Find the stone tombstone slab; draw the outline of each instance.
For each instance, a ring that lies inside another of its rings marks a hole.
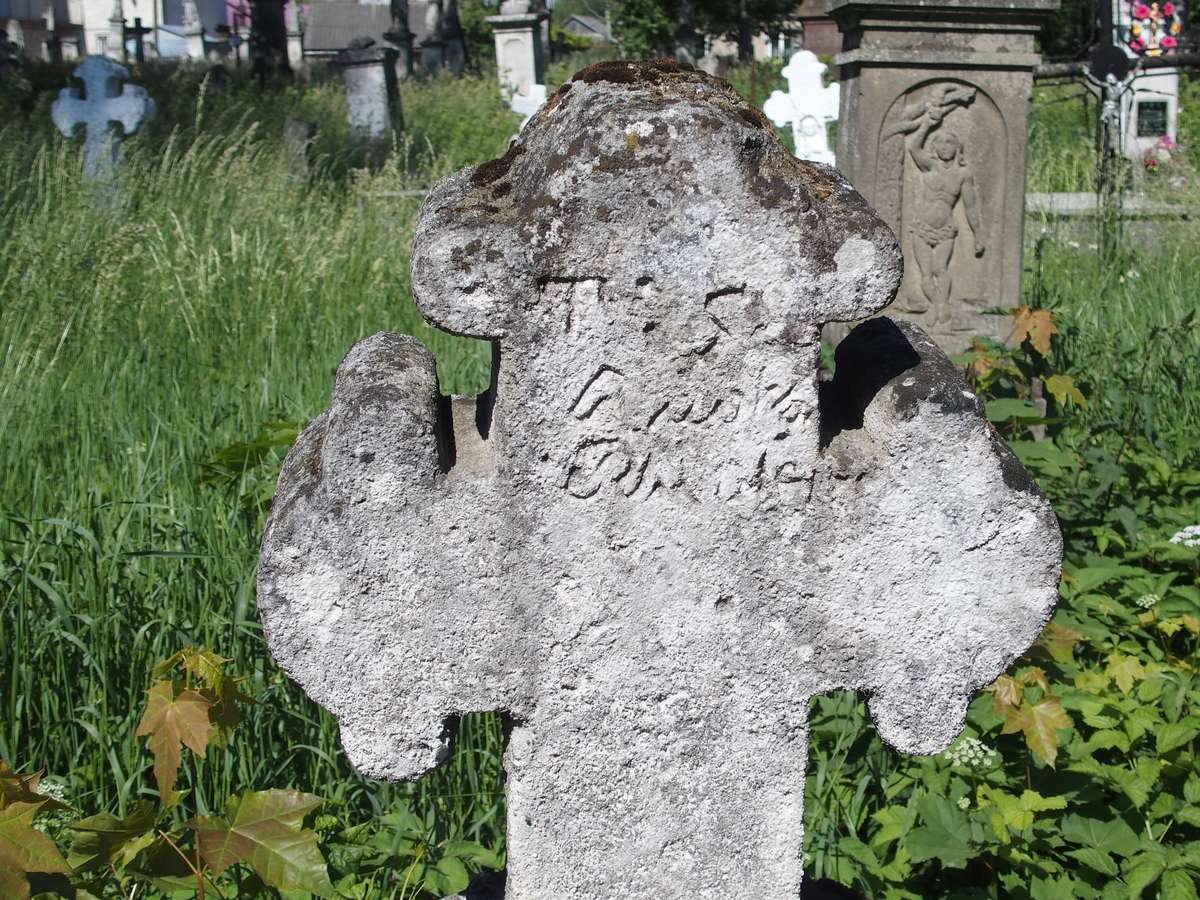
[[[402,127],[395,67],[398,52],[389,47],[378,47],[370,37],[354,39],[348,48],[341,51],[334,57],[334,65],[341,73],[345,84],[351,135],[354,139],[374,143],[381,143],[388,139],[394,127]]]
[[[124,137],[135,132],[141,122],[155,114],[155,104],[142,86],[123,84],[129,75],[128,70],[112,60],[101,56],[88,56],[74,71],[73,76],[83,87],[63,88],[51,107],[52,120],[65,137],[72,138],[82,129],[84,137],[84,178],[91,182],[112,181],[116,176],[121,144]]]
[[[532,85],[530,94],[526,95],[518,94],[513,94],[510,101],[510,109],[523,117],[518,130],[523,129],[526,125],[545,103],[547,99],[547,85]]]
[[[500,6],[500,14],[485,19],[493,28],[501,93],[506,99],[513,94],[529,95],[534,85],[545,84],[545,51],[541,33],[542,22],[548,18],[548,13],[530,11],[530,3],[525,0],[507,0]]]
[[[287,457],[262,546],[257,593],[270,648],[282,667],[339,719],[349,759],[372,777],[414,779],[446,758],[450,720],[468,711],[503,710],[513,725],[506,752],[510,900],[796,897],[801,884],[808,703],[813,694],[845,687],[864,691],[881,734],[902,750],[929,754],[945,747],[962,727],[968,700],[1035,640],[1055,604],[1062,546],[1053,512],[941,351],[915,326],[878,318],[859,327],[838,349],[837,379],[817,387],[821,324],[870,316],[890,302],[900,277],[901,257],[891,232],[835,170],[788,154],[764,117],[723,82],[669,61],[602,63],[584,70],[552,96],[504,157],[444,178],[425,200],[413,245],[412,291],[430,324],[493,341],[493,388],[476,403],[441,397],[433,357],[415,338],[383,333],[356,343],[337,369],[330,408],[307,428]]]
[[[764,105],[764,112],[777,126],[792,128],[796,155],[801,158],[835,166],[835,155],[828,142],[827,123],[838,119],[839,89],[837,82],[824,86],[823,77],[828,68],[811,51],[801,50],[791,56],[781,73],[788,85],[788,92],[774,90]]]
[[[845,51],[835,58],[842,74],[837,156],[839,168],[897,234],[905,260],[905,273],[892,312],[919,323],[947,350],[959,351],[978,333],[1003,339],[1010,330],[1006,317],[982,314],[986,308],[1015,306],[1020,303],[1028,106],[1032,92],[1032,69],[1040,60],[1033,44],[1044,15],[1058,7],[1058,0],[960,0],[922,4],[901,0],[830,0],[828,7],[845,37]]]

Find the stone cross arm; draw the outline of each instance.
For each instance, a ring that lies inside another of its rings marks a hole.
[[[124,135],[132,134],[143,120],[154,115],[155,105],[142,86],[121,84],[128,78],[128,71],[116,62],[101,56],[88,56],[73,75],[82,82],[84,88],[63,88],[52,106],[52,117],[55,124],[65,136],[72,137],[81,126],[89,131],[89,140],[94,129],[102,137],[111,123],[121,124]]]
[[[353,346],[338,369],[329,406],[289,452],[261,550],[258,598],[271,650],[282,666],[338,718],[349,758],[371,776],[414,779],[446,756],[450,718],[469,711],[504,710],[514,725],[506,752],[510,899],[795,897],[800,887],[808,702],[814,694],[842,687],[864,691],[882,736],[905,751],[936,752],[961,729],[969,696],[995,678],[1036,638],[1056,602],[1061,545],[1053,512],[944,355],[915,327],[878,318],[859,326],[839,347],[834,381],[817,382],[822,323],[868,317],[892,300],[901,272],[894,236],[834,169],[796,159],[779,144],[766,120],[719,80],[665,62],[601,64],[584,70],[546,102],[504,157],[447,178],[428,195],[413,244],[413,291],[427,319],[446,330],[487,338],[496,346],[491,390],[476,400],[442,398],[432,357],[414,338],[382,333]]]

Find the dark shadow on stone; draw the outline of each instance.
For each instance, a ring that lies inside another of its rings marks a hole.
[[[869,320],[857,326],[838,346],[835,353],[835,370],[833,380],[819,384],[819,404],[821,429],[820,444],[823,449],[842,431],[863,428],[863,413],[879,391],[897,376],[919,365],[923,361],[901,329],[889,318],[882,317]]]

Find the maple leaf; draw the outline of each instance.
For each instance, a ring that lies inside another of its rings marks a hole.
[[[1026,704],[1018,710],[1009,712],[1005,719],[1003,733],[1023,732],[1027,744],[1034,753],[1053,769],[1057,755],[1058,745],[1057,730],[1073,727],[1073,722],[1057,697],[1044,697],[1035,704]]]
[[[209,711],[211,703],[197,691],[181,690],[177,682],[156,681],[149,689],[147,707],[136,731],[137,736],[149,735],[148,746],[154,757],[154,774],[161,798],[168,798],[175,783],[181,759],[181,745],[185,745],[203,758],[205,754],[210,728]]]
[[[1140,680],[1145,677],[1146,671],[1141,662],[1135,657],[1115,653],[1109,655],[1106,659],[1106,674],[1116,683],[1123,694],[1128,694],[1136,681]]]
[[[1073,380],[1070,376],[1055,374],[1046,379],[1044,383],[1046,388],[1060,405],[1065,405],[1067,399],[1082,407],[1086,407],[1086,399],[1080,389],[1075,385]]]
[[[304,817],[324,803],[321,798],[296,791],[273,789],[235,796],[229,799],[224,817],[197,817],[188,823],[196,834],[204,861],[218,875],[237,862],[248,863],[265,883],[280,890],[303,890],[324,897],[334,893],[325,861],[319,849],[317,832],[301,827]]]
[[[39,802],[28,802],[17,800],[0,809],[0,888],[4,889],[6,897],[25,898],[30,897],[29,873],[70,875],[71,870],[50,838],[32,827],[33,820],[43,804]]]
[[[1014,337],[1018,347],[1027,339],[1038,353],[1044,357],[1049,353],[1052,336],[1058,332],[1051,312],[1043,309],[1033,309],[1024,305],[1012,311],[1014,319]]]
[[[1044,630],[1039,642],[1056,662],[1064,663],[1073,661],[1073,650],[1075,645],[1083,636],[1079,630],[1051,622]]]
[[[218,689],[204,688],[200,692],[210,703],[209,715],[212,728],[210,735],[210,744],[221,747],[227,746],[234,730],[241,721],[241,713],[238,703],[255,703],[254,699],[240,690],[242,679],[232,678],[223,678]]]
[[[1007,716],[1008,712],[1019,707],[1023,698],[1024,687],[1022,683],[1007,675],[1003,675],[996,679],[992,686],[994,697],[994,708],[997,715],[1003,717]]]
[[[101,813],[76,822],[68,826],[76,833],[69,852],[69,862],[77,870],[107,866],[112,859],[132,842],[137,842],[144,846],[149,842],[141,839],[153,836],[147,834],[154,826],[156,817],[153,806],[149,801],[141,800],[127,816],[121,819],[107,813]]]
[[[1040,687],[1044,693],[1049,693],[1050,687],[1044,669],[1034,666],[1024,670],[1019,674],[1018,679],[1023,685]]]
[[[36,792],[43,774],[41,770],[26,775],[22,775],[12,770],[7,761],[0,759],[0,810],[15,802],[23,802],[37,805],[41,813],[70,808],[51,797]]]

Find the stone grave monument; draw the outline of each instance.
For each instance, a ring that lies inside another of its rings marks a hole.
[[[204,60],[206,56],[205,36],[202,21],[195,0],[183,0],[182,7],[182,25],[184,36],[186,57],[190,60]]]
[[[283,131],[283,139],[286,167],[289,177],[299,184],[308,183],[311,146],[318,130],[316,124],[299,118],[290,117],[285,120]]]
[[[961,0],[914,4],[883,0],[829,0],[829,9],[846,39],[846,50],[835,59],[842,75],[837,155],[839,168],[895,232],[905,258],[905,273],[892,312],[921,324],[947,350],[960,351],[976,333],[1003,338],[1011,330],[1007,317],[982,314],[985,309],[1020,304],[1028,106],[1032,92],[1032,70],[1039,61],[1034,44],[1043,16],[1058,7],[1058,0]]]
[[[1159,149],[1164,142],[1171,147],[1176,140],[1178,133],[1180,71],[1175,68],[1159,68],[1138,72],[1120,99],[1121,144],[1124,154],[1136,163],[1142,163],[1147,155]],[[1169,56],[1177,50],[1182,29],[1180,9],[1184,4],[1141,0],[1112,0],[1112,20],[1114,27],[1114,42],[1134,63],[1142,58]]]
[[[334,64],[341,72],[345,84],[351,135],[354,139],[374,143],[385,142],[389,137],[393,127],[393,113],[396,119],[394,127],[402,127],[395,68],[397,51],[389,47],[378,47],[370,36],[353,39],[348,48],[339,52],[334,59]]]
[[[822,78],[828,67],[819,61],[815,54],[805,49],[794,53],[781,73],[788,85],[788,92],[774,90],[764,105],[764,113],[779,127],[791,126],[796,156],[834,166],[836,156],[828,143],[827,122],[838,120],[839,88],[837,82],[825,86]]]
[[[284,669],[338,718],[349,759],[371,777],[413,779],[445,760],[452,718],[468,711],[503,710],[512,726],[507,748],[509,900],[795,898],[800,888],[809,698],[840,687],[864,691],[880,734],[905,752],[936,753],[959,733],[971,695],[1001,674],[1039,634],[1055,605],[1062,547],[1054,513],[943,353],[917,326],[880,318],[861,325],[839,346],[836,380],[817,385],[822,323],[869,317],[892,301],[902,264],[893,234],[836,170],[788,154],[766,119],[723,82],[669,61],[600,63],[582,71],[548,100],[504,157],[444,178],[425,200],[413,245],[412,292],[431,325],[493,341],[492,388],[475,402],[442,397],[432,355],[413,337],[382,333],[355,344],[337,369],[329,409],[304,431],[286,460],[261,550],[257,596],[271,650]]]
[[[124,137],[135,132],[141,122],[155,114],[155,104],[142,86],[123,84],[130,74],[126,68],[106,57],[88,55],[72,74],[83,86],[63,88],[51,108],[53,122],[66,137],[72,138],[82,129],[84,136],[84,178],[92,182],[113,182],[116,176],[121,144]]]
[[[384,40],[394,47],[398,54],[394,68],[397,80],[405,80],[413,74],[413,48],[414,36],[409,26],[409,11],[408,0],[392,0],[392,26],[382,34]]]
[[[501,93],[506,99],[513,94],[529,95],[534,85],[545,84],[545,52],[541,34],[542,21],[548,18],[548,13],[531,11],[530,0],[504,0],[500,6],[500,14],[486,19],[493,28]]]
[[[544,105],[547,99],[547,86],[539,84],[533,85],[529,95],[513,94],[510,103],[510,109],[523,117],[518,130],[519,132]]]

